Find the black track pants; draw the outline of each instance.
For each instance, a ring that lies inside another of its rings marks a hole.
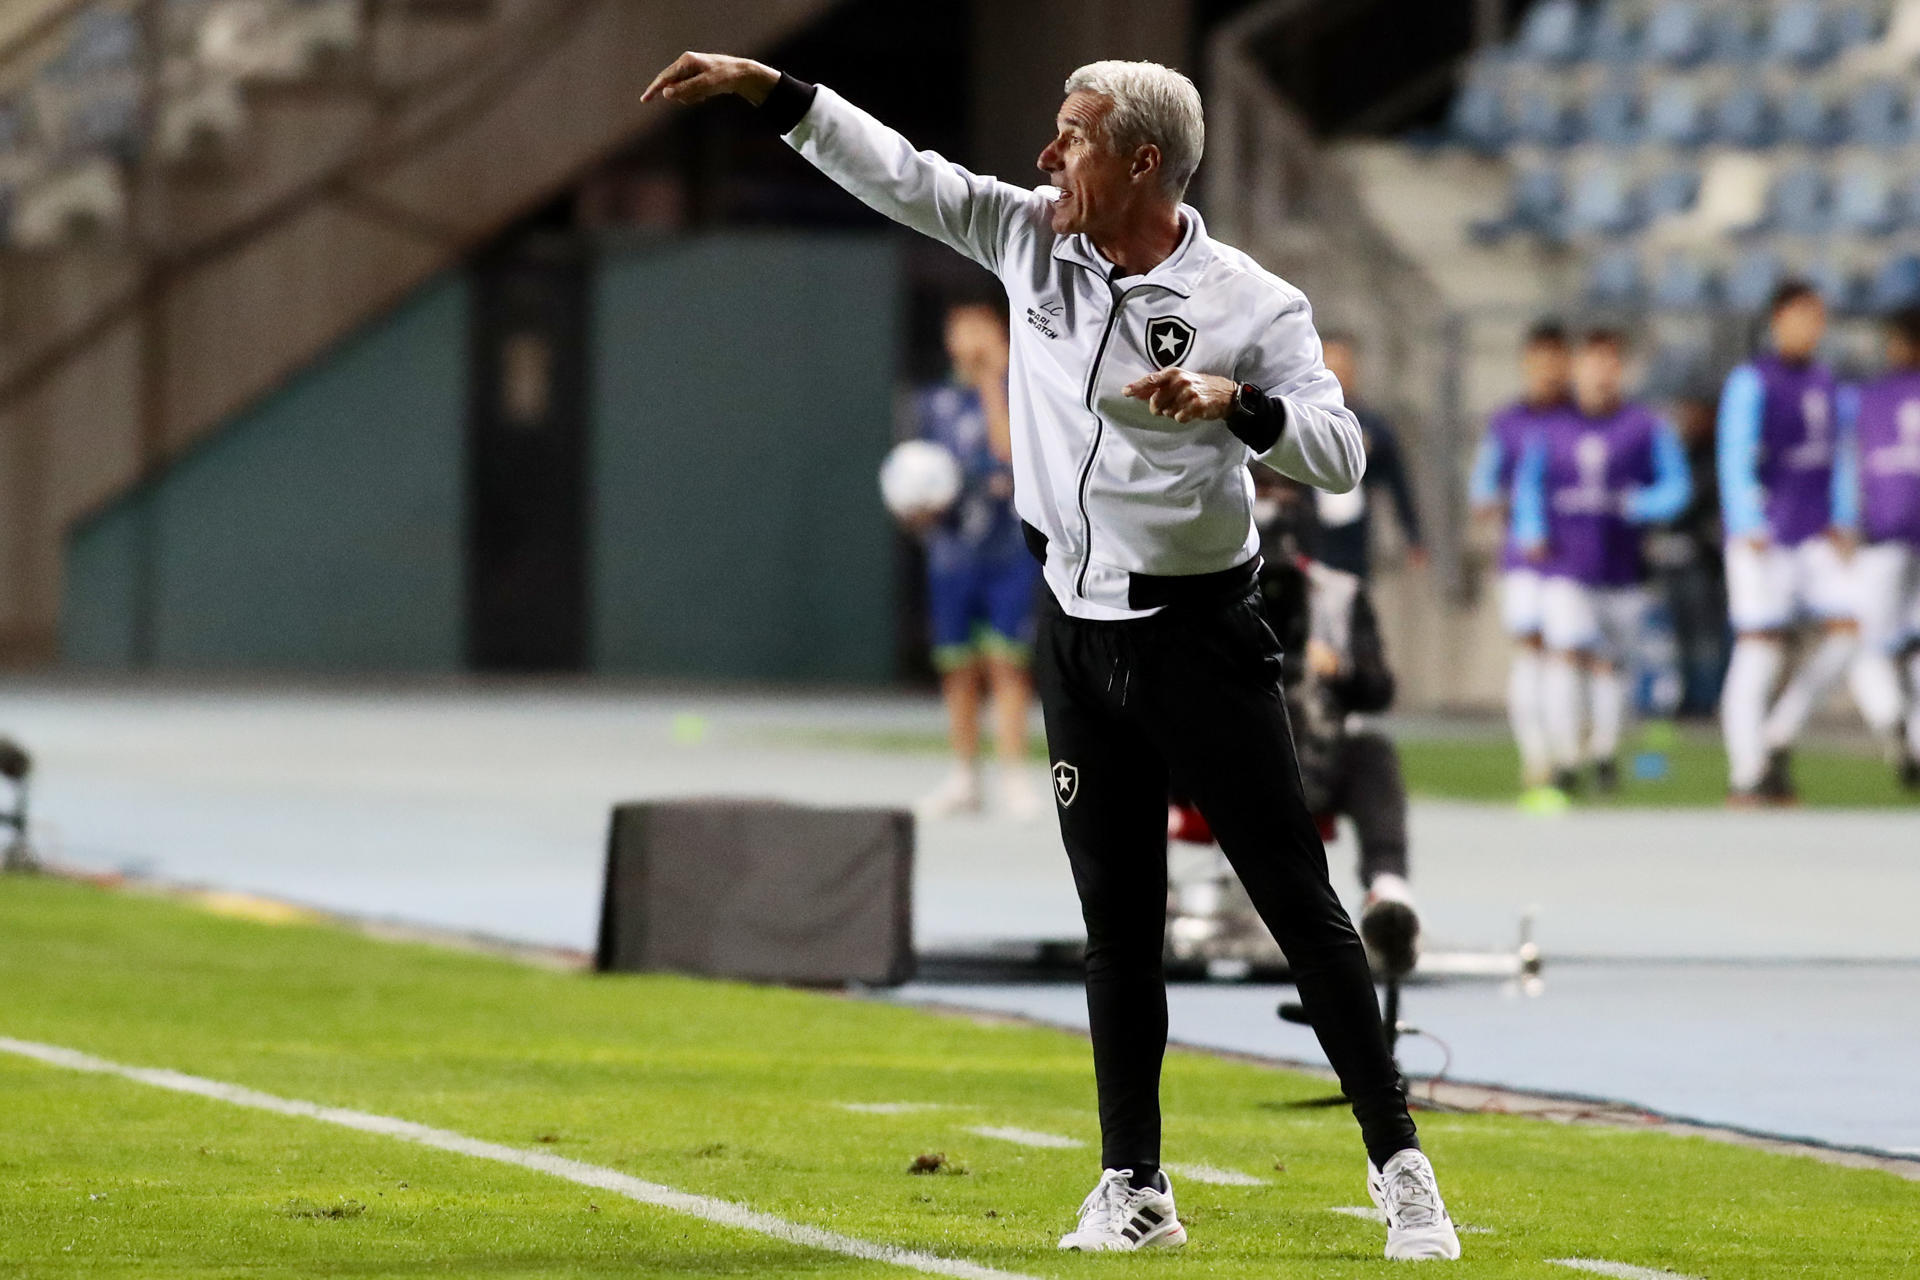
[[[1353,822],[1360,855],[1360,877],[1363,887],[1370,887],[1376,876],[1388,873],[1408,877],[1408,798],[1397,750],[1391,739],[1375,730],[1349,734],[1340,745],[1336,778],[1332,798],[1335,812],[1346,814]]]
[[[1365,950],[1329,880],[1325,850],[1304,802],[1280,685],[1280,647],[1262,617],[1257,594],[1172,606],[1147,619],[1094,623],[1067,616],[1049,595],[1043,596],[1034,668],[1048,738],[1057,810],[1087,929],[1086,983],[1106,1168],[1158,1166],[1160,1148],[1159,1080],[1168,1027],[1163,958],[1167,889],[1166,805],[1170,782],[1198,806],[1267,926],[1288,956],[1302,1003],[1361,1125],[1368,1153],[1377,1165],[1418,1142],[1402,1082],[1386,1047]]]

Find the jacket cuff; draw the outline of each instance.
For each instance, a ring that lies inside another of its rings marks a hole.
[[[1266,394],[1251,384],[1242,384],[1235,398],[1235,402],[1225,421],[1229,429],[1257,455],[1264,455],[1272,449],[1283,434],[1286,424],[1286,405],[1284,400]]]
[[[762,119],[779,134],[784,135],[799,125],[813,103],[819,87],[815,84],[804,81],[783,72],[778,82],[770,91],[758,110]]]

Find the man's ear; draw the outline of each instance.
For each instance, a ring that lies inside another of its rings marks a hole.
[[[1136,149],[1130,168],[1130,177],[1138,179],[1157,173],[1161,165],[1161,153],[1156,145],[1149,143]]]

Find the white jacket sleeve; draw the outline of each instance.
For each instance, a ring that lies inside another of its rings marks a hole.
[[[1249,361],[1250,372],[1241,376],[1284,404],[1286,421],[1276,442],[1258,459],[1283,475],[1331,492],[1344,494],[1357,486],[1364,474],[1366,461],[1362,433],[1356,418],[1345,405],[1341,385],[1324,365],[1322,348],[1306,298],[1296,295],[1270,324]]]
[[[1014,222],[1046,197],[988,177],[976,175],[932,152],[915,150],[905,137],[824,86],[818,87],[809,110],[784,139],[803,157],[868,206],[898,222],[946,244],[996,274]]]

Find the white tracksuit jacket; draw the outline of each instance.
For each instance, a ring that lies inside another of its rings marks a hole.
[[[961,252],[996,275],[1008,292],[1011,321],[1010,407],[1016,509],[1048,542],[1045,578],[1066,613],[1091,620],[1137,617],[1154,611],[1129,607],[1129,574],[1196,575],[1232,569],[1257,555],[1260,540],[1252,518],[1253,485],[1246,466],[1256,455],[1221,421],[1183,423],[1151,414],[1146,402],[1122,395],[1123,386],[1168,364],[1255,385],[1285,403],[1285,427],[1261,461],[1288,477],[1339,493],[1361,480],[1365,460],[1360,428],[1326,367],[1306,296],[1237,250],[1210,239],[1196,210],[1181,205],[1184,236],[1170,257],[1145,274],[1110,283],[1112,268],[1083,235],[1057,236],[1048,225],[1054,187],[1026,189],[971,173],[931,152],[918,152],[898,133],[822,85],[787,141],[807,160],[872,208]]]

